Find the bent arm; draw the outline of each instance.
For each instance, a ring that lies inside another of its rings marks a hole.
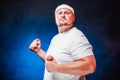
[[[57,72],[66,73],[76,75],[82,75],[80,76],[85,75],[86,75],[94,72],[96,68],[96,61],[94,55],[90,55],[92,56],[89,56],[76,60],[73,62],[72,62],[65,64],[58,64],[57,67]]]
[[[38,39],[32,40],[34,41],[30,44],[29,49],[34,52],[44,61],[45,61],[46,52],[45,51],[41,49],[41,43],[40,39],[36,38]]]
[[[46,52],[43,50],[41,49],[36,52],[39,57],[44,61],[45,61]]]

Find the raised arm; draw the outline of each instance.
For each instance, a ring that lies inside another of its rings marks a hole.
[[[41,49],[41,44],[40,39],[34,39],[36,40],[32,40],[34,41],[30,44],[29,49],[34,52],[44,61],[45,61],[46,52],[45,51]]]

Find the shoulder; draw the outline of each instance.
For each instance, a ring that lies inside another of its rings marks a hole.
[[[83,32],[77,28],[75,26],[72,31],[72,34],[74,38],[80,38],[85,36]]]
[[[88,43],[89,43],[88,39],[87,38],[83,32],[75,27],[73,31],[73,35],[72,33],[73,37],[73,42]]]
[[[52,40],[50,41],[52,41],[58,37],[58,34],[54,35],[56,36],[53,36]]]

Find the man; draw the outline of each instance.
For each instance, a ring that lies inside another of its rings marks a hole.
[[[43,51],[40,47],[40,41],[39,39],[35,39],[31,44],[29,48],[33,51],[37,53],[40,57],[41,58],[45,61],[45,71],[44,80],[85,80],[85,75],[89,74],[94,72],[96,67],[96,62],[92,49],[92,47],[83,33],[75,27],[74,28],[75,14],[73,8],[68,5],[64,4],[58,6],[55,11],[55,15],[56,23],[58,27],[58,31],[59,33],[52,38],[54,39],[52,39],[49,47],[47,52]]]

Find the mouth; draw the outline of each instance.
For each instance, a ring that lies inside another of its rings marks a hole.
[[[67,22],[67,19],[60,19],[60,22]]]
[[[63,21],[68,19],[63,18],[59,20]]]

